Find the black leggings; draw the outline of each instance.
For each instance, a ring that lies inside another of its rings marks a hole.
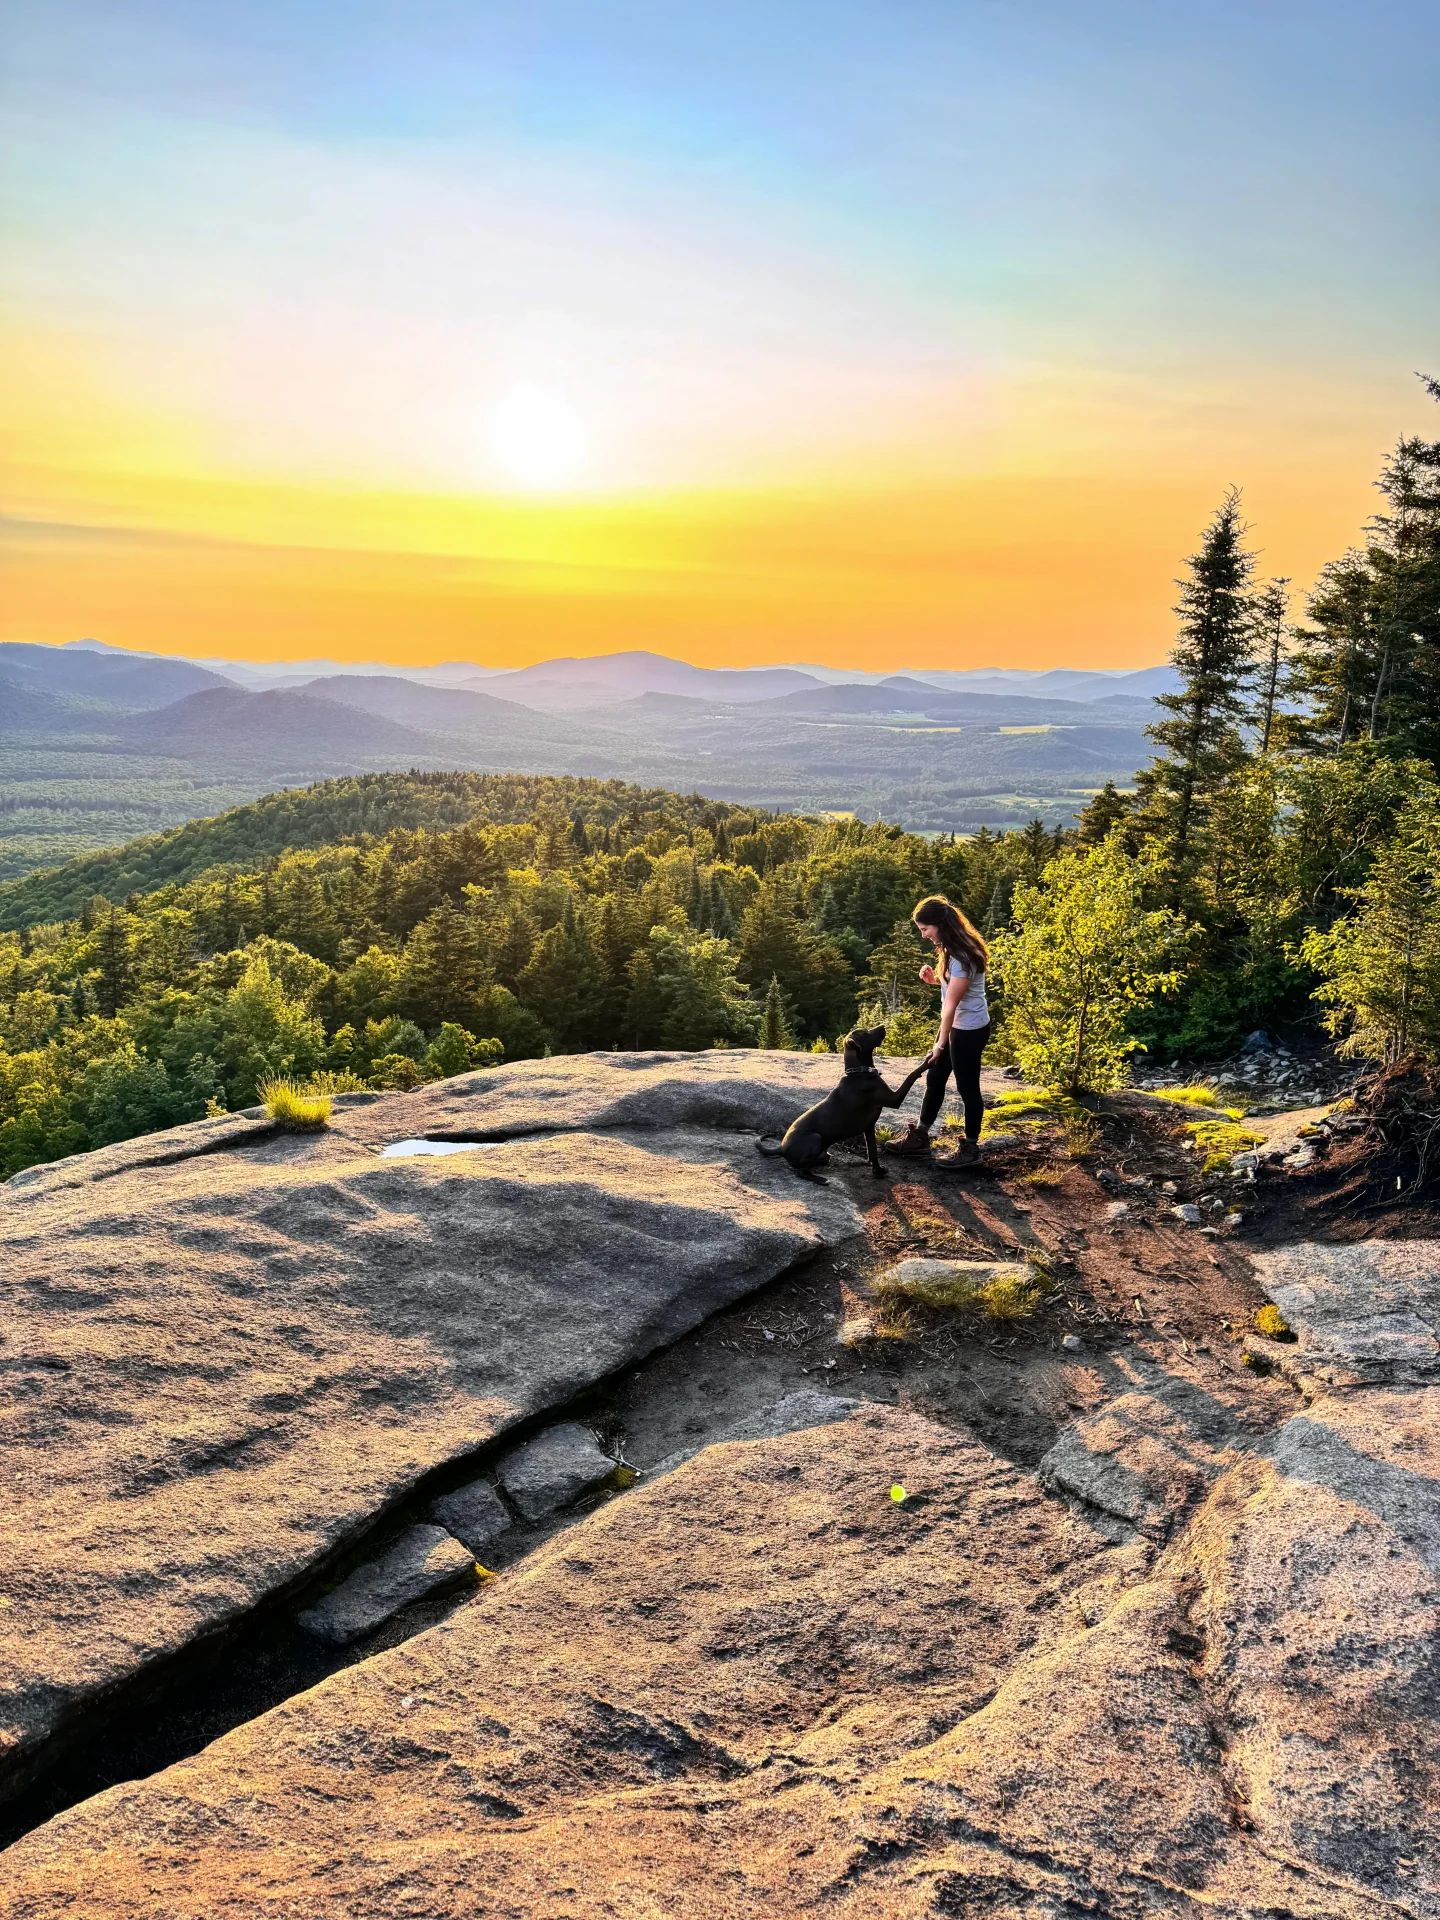
[[[980,1083],[981,1059],[991,1031],[989,1022],[982,1028],[967,1030],[951,1029],[948,1052],[928,1068],[919,1124],[929,1129],[941,1110],[947,1082],[953,1069],[957,1091],[963,1104],[966,1137],[973,1141],[980,1137],[983,1115]]]

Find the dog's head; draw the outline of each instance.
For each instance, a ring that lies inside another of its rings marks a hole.
[[[882,1025],[868,1029],[855,1028],[845,1038],[843,1052],[846,1072],[856,1072],[872,1070],[875,1051],[884,1039],[886,1030]]]

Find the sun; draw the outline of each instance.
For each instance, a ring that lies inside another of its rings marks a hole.
[[[583,477],[590,450],[589,437],[581,417],[563,397],[546,387],[516,384],[497,399],[486,420],[486,439],[491,459],[501,478],[509,485],[528,490],[547,490],[567,487]]]

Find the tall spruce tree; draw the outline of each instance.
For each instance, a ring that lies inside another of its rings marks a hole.
[[[1284,687],[1284,641],[1289,605],[1289,578],[1276,576],[1254,597],[1253,608],[1256,630],[1258,669],[1254,719],[1260,754],[1269,754],[1274,733],[1277,702]]]
[[[762,1049],[787,1050],[792,1047],[792,1035],[787,1015],[784,994],[777,976],[772,974],[763,1007],[757,1044]]]
[[[1170,660],[1182,681],[1181,691],[1157,697],[1167,716],[1146,729],[1162,753],[1136,777],[1146,832],[1162,845],[1173,899],[1181,895],[1200,860],[1209,802],[1247,758],[1241,728],[1249,716],[1249,691],[1254,672],[1254,620],[1248,592],[1255,562],[1245,546],[1238,489],[1231,489],[1207,529],[1199,550],[1189,559],[1176,612],[1181,626]]]
[[[96,955],[99,971],[96,987],[96,997],[99,1010],[106,1018],[114,1018],[128,998],[133,977],[130,928],[127,917],[112,905],[107,916],[99,925],[96,941]]]
[[[1112,829],[1130,813],[1132,798],[1116,789],[1113,780],[1107,779],[1103,788],[1094,794],[1078,819],[1076,834],[1077,842],[1083,846],[1094,846],[1105,840]]]
[[[1324,568],[1308,602],[1306,622],[1299,630],[1289,688],[1301,701],[1301,712],[1286,721],[1286,738],[1300,746],[1340,752],[1356,740],[1383,741],[1390,752],[1440,759],[1440,442],[1407,435],[1399,441],[1376,482],[1385,506],[1368,525],[1365,543]],[[1440,383],[1424,378],[1428,392],[1440,400]]]

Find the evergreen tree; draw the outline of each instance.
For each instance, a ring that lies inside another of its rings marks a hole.
[[[762,1012],[757,1043],[760,1048],[771,1050],[789,1050],[793,1045],[793,1038],[787,1014],[784,995],[777,976],[772,974]]]
[[[1414,1053],[1440,1062],[1440,796],[1433,786],[1411,799],[1399,815],[1393,837],[1379,849],[1366,884],[1352,892],[1359,912],[1326,931],[1312,930],[1302,946],[1303,957],[1321,976],[1317,997],[1332,1007],[1326,1025],[1343,1039],[1343,1049],[1394,1064]]]
[[[96,947],[99,975],[96,985],[96,998],[100,1013],[107,1019],[115,1017],[128,998],[132,981],[131,940],[127,919],[113,905],[98,930]]]
[[[1400,440],[1376,481],[1385,509],[1368,524],[1366,543],[1326,566],[1308,602],[1306,623],[1298,630],[1289,688],[1303,702],[1301,714],[1285,719],[1284,736],[1295,745],[1340,751],[1356,740],[1384,741],[1392,751],[1440,759],[1440,442],[1409,436]],[[1440,398],[1440,384],[1426,379],[1427,391]]]
[[[470,920],[446,900],[412,931],[404,951],[396,998],[399,1009],[427,1029],[437,1028],[447,1020],[465,1026],[474,1017],[477,995],[489,979]]]
[[[1016,883],[1016,877],[1013,871],[1001,871],[996,874],[985,911],[982,917],[982,930],[988,937],[1003,928],[1008,920],[1011,901]]]
[[[514,900],[506,909],[498,924],[491,930],[488,946],[495,979],[513,991],[521,974],[531,958],[537,935],[534,921],[522,903]]]
[[[887,938],[874,946],[869,955],[866,970],[859,984],[859,998],[868,1012],[875,1009],[875,1017],[889,1024],[906,1008],[929,1009],[935,1002],[936,992],[918,978],[925,955],[913,924],[905,918],[896,920]]]
[[[1240,730],[1248,715],[1248,691],[1253,672],[1253,620],[1247,595],[1254,562],[1244,543],[1238,491],[1230,491],[1208,528],[1198,552],[1190,558],[1178,605],[1179,637],[1170,659],[1182,681],[1181,691],[1157,697],[1168,716],[1146,729],[1163,753],[1136,779],[1147,830],[1162,847],[1172,899],[1181,895],[1200,857],[1209,801],[1247,758]]]
[[[1082,846],[1094,846],[1105,840],[1113,828],[1129,815],[1132,805],[1131,797],[1118,791],[1112,780],[1107,780],[1103,788],[1093,796],[1080,816],[1076,832],[1077,841]]]
[[[213,942],[216,951],[230,951],[238,944],[241,926],[240,909],[234,872],[227,871],[222,882],[214,923]]]
[[[1270,752],[1278,697],[1284,688],[1283,645],[1289,606],[1288,577],[1273,578],[1253,599],[1259,664],[1255,716],[1259,750],[1262,755]]]
[[[609,970],[584,927],[577,922],[571,898],[568,931],[563,921],[545,930],[537,940],[530,960],[518,978],[517,991],[522,1004],[542,1021],[556,1047],[562,1050],[586,1049],[609,1037],[606,1031],[611,983]]]
[[[1038,879],[1054,853],[1054,845],[1042,819],[1037,816],[1030,821],[1019,837],[1022,854],[1021,876],[1032,882]]]
[[[733,939],[737,930],[737,922],[724,885],[718,873],[712,868],[710,876],[710,896],[708,909],[707,924],[710,930],[720,938]]]

